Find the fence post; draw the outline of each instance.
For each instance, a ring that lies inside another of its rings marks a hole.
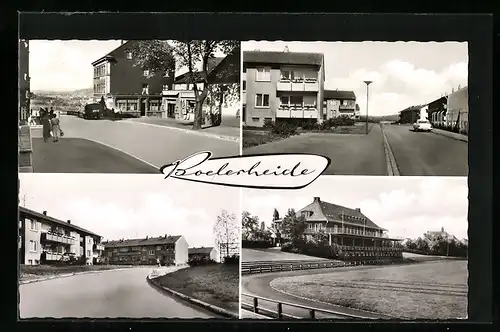
[[[253,300],[253,311],[254,313],[258,313],[258,298],[254,297]]]
[[[309,312],[309,316],[311,319],[315,319],[315,311],[314,309],[310,309]]]
[[[283,318],[282,313],[282,303],[279,303],[278,301],[277,305],[277,309],[278,319],[282,319]]]

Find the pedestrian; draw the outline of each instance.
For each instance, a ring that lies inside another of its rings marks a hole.
[[[48,138],[50,138],[51,124],[51,120],[48,113],[44,111],[41,116],[41,122],[43,130],[43,136],[44,142],[47,142]]]
[[[158,256],[157,258],[157,263],[158,267],[161,267],[160,260]]]
[[[54,113],[51,118],[51,125],[52,129],[53,139],[54,142],[58,142],[60,135],[60,121]]]

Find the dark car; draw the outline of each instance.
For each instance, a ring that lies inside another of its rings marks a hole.
[[[102,105],[98,103],[92,103],[84,106],[83,110],[79,114],[81,118],[88,119],[100,119],[102,111]]]

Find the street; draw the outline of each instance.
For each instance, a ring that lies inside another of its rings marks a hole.
[[[61,115],[61,127],[65,135],[56,143],[48,143],[40,149],[39,141],[34,143],[33,151],[35,172],[47,172],[132,173],[157,173],[161,166],[200,151],[211,151],[214,157],[230,156],[239,154],[239,142],[220,139],[163,127],[151,126],[136,123],[132,121],[86,120],[77,117]],[[120,153],[110,148],[95,143],[102,143],[124,152]],[[94,141],[93,145],[87,141],[68,140],[72,138]],[[136,157],[136,158],[126,157],[125,153]],[[137,158],[144,161],[142,164]],[[46,151],[51,148],[51,152]]]
[[[111,270],[102,272],[79,275],[26,284],[19,287],[20,300],[19,309],[21,318],[62,318],[66,317],[85,318],[184,318],[218,318],[215,314],[205,311],[201,308],[193,307],[184,302],[160,293],[147,283],[146,277],[152,268],[131,268],[123,270]]]
[[[423,132],[414,132],[410,130],[411,126],[397,125],[388,125],[383,127],[393,153],[401,176],[468,176],[468,143],[431,133]]]

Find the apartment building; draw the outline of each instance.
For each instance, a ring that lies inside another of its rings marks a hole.
[[[41,213],[19,206],[19,258],[20,264],[35,265],[60,261],[70,256],[77,258],[84,257],[87,264],[93,264],[93,260],[101,256],[104,249],[101,236],[71,223],[71,220],[64,221],[48,216],[46,210]]]
[[[193,90],[194,84],[196,84],[199,90],[204,90],[204,83],[201,79],[195,83],[189,77],[189,71],[176,77],[173,83],[173,89],[163,89],[163,99],[162,104],[166,117],[186,121],[193,121],[196,102],[195,95]],[[236,48],[224,57],[217,57],[208,59],[207,70],[208,80],[212,86],[216,86],[216,88],[222,89],[229,84],[240,84],[240,48]],[[218,94],[219,100],[212,101],[213,96],[208,95],[203,106],[205,116],[205,120],[209,120],[207,115],[214,113],[222,114],[226,108],[234,107],[236,105],[229,105],[225,102],[223,94]],[[203,71],[197,74],[200,76],[205,75]],[[214,107],[215,104],[219,106]]]
[[[188,263],[188,243],[182,235],[166,235],[158,237],[148,237],[140,239],[123,239],[104,242],[105,250],[104,255],[110,264],[145,265],[152,265],[157,264],[157,260],[166,265],[182,265]]]
[[[104,101],[107,109],[113,110],[118,113],[124,114],[136,117],[143,116],[148,116],[163,117],[163,113],[161,104],[162,100],[162,91],[171,89],[175,77],[175,73],[174,69],[167,72],[155,72],[148,70],[144,70],[135,64],[133,53],[134,48],[137,47],[138,41],[123,41],[120,46],[92,63],[94,73],[93,77],[93,98],[94,102]]]
[[[297,211],[297,215],[304,217],[307,227],[304,233],[307,241],[311,241],[317,233],[322,233],[327,235],[329,245],[335,247],[340,251],[353,256],[394,257],[401,257],[402,251],[399,245],[402,239],[390,238],[387,234],[387,230],[379,226],[363,214],[359,208],[353,209],[323,201],[318,197],[314,197],[313,202]],[[278,219],[273,222],[276,229],[280,230],[282,219]]]
[[[427,116],[427,110],[426,105],[417,105],[415,106],[411,106],[401,111],[400,110],[399,118],[399,122],[402,124],[412,124],[416,122],[418,120],[423,118],[424,120]]]
[[[461,133],[467,134],[469,129],[468,114],[468,86],[461,88],[459,87],[457,90],[452,92],[447,98],[445,125],[446,127],[455,129]]]
[[[198,259],[210,259],[217,262],[219,259],[219,255],[217,250],[213,247],[200,247],[196,248],[189,248],[188,250],[188,254],[189,260]]]
[[[266,120],[300,122],[305,120],[310,121],[320,121],[324,120],[323,109],[325,72],[324,63],[324,55],[317,53],[299,53],[286,51],[282,52],[244,51],[243,56],[243,75],[242,79],[243,99],[243,106],[242,115],[243,121],[247,126],[262,127]]]
[[[324,104],[323,108],[324,110],[325,119],[329,119],[343,116],[348,117],[354,120],[360,117],[359,107],[356,103],[356,96],[353,91],[333,90],[324,90]]]
[[[19,111],[18,116],[19,124],[27,124],[30,111],[30,94],[31,96],[30,87],[29,64],[29,41],[24,39],[20,39],[18,43],[19,61],[18,63],[19,67],[18,85],[19,97]]]

